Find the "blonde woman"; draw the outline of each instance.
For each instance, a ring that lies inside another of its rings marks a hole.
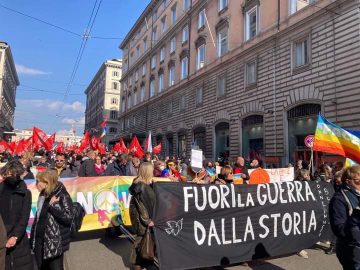
[[[31,232],[31,246],[35,254],[35,256],[39,269],[44,270],[44,269],[53,270],[64,269],[63,258],[64,252],[69,249],[71,234],[70,229],[72,218],[72,200],[64,185],[58,180],[58,176],[56,172],[52,170],[48,170],[37,174],[36,181],[36,186],[40,193],[38,201],[37,210]]]
[[[129,191],[132,196],[130,203],[130,216],[134,231],[137,236],[135,243],[132,250],[131,263],[133,264],[132,269],[142,269],[143,266],[147,269],[156,269],[154,262],[150,260],[146,260],[142,259],[136,251],[137,245],[145,234],[147,230],[154,226],[152,219],[153,211],[154,204],[156,199],[155,194],[152,188],[154,166],[149,162],[145,162],[140,165],[138,176],[134,180],[132,185],[130,186]]]

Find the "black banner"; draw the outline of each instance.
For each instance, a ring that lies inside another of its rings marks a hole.
[[[328,205],[333,193],[333,188],[330,184],[321,182],[301,182],[295,181],[270,184],[250,185],[207,185],[164,183],[157,183],[154,187],[157,199],[154,213],[155,233],[160,269],[184,269],[225,265],[248,261],[260,258],[284,255],[296,252],[310,247],[320,240],[329,240],[331,234],[328,218]]]

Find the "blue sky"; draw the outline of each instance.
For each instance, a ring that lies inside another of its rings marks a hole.
[[[0,40],[5,41],[10,45],[20,81],[20,85],[17,90],[14,128],[20,129],[35,126],[42,128],[48,133],[56,132],[61,133],[71,129],[71,123],[75,124],[77,135],[82,135],[83,128],[86,97],[84,91],[103,62],[108,59],[121,57],[121,52],[118,47],[122,40],[118,39],[89,39],[86,46],[78,71],[68,96],[64,101],[64,96],[82,39],[78,37],[12,12],[0,7],[0,16],[2,23],[0,29]],[[0,0],[0,4],[5,6],[80,34],[84,33],[96,0],[77,0],[73,1],[55,0],[51,1],[45,0],[30,1],[26,0]],[[125,37],[150,0],[103,0],[100,7],[91,35],[103,37]]]

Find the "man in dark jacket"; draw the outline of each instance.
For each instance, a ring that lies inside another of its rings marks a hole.
[[[125,154],[122,154],[113,162],[109,164],[105,172],[105,175],[108,176],[126,176],[127,159]]]
[[[97,176],[97,174],[95,170],[95,158],[96,156],[94,151],[89,151],[87,154],[88,159],[85,160],[81,165],[78,172],[78,176],[83,177],[92,177]]]
[[[49,169],[52,170],[56,171],[59,177],[60,178],[64,178],[77,177],[67,165],[67,161],[64,155],[62,154],[57,154],[55,160],[54,159],[55,165],[50,167]]]
[[[5,247],[7,240],[6,229],[2,219],[1,214],[0,215],[0,270],[5,270],[5,265],[6,247]]]
[[[245,166],[245,161],[243,157],[239,156],[238,158],[237,156],[236,164],[233,169],[233,173],[236,174],[241,174],[241,178],[245,181],[250,179],[248,171],[246,167]]]

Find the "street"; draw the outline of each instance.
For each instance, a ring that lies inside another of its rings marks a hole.
[[[81,233],[71,245],[70,253],[71,263],[71,269],[78,270],[84,269],[91,270],[96,270],[100,269],[107,270],[129,269],[130,243],[124,236],[116,237],[108,236],[103,229],[97,231]],[[248,267],[240,265],[224,268],[229,269],[247,270],[251,269],[258,270],[279,270],[283,269],[290,270],[296,270],[300,269],[305,270],[333,270],[342,269],[335,255],[328,256],[318,247],[306,250],[309,254],[309,259],[304,259],[296,255],[272,259],[271,260],[251,262]],[[224,269],[222,268],[211,268],[214,269]]]

